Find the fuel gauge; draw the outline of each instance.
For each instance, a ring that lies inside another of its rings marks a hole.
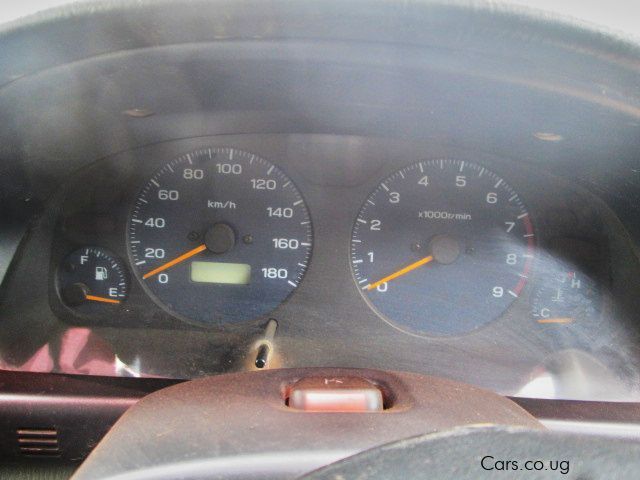
[[[69,254],[64,260],[58,271],[58,289],[62,300],[67,306],[83,314],[94,314],[103,312],[107,309],[116,307],[124,301],[127,297],[129,285],[125,267],[119,258],[107,250],[100,247],[84,247]]]

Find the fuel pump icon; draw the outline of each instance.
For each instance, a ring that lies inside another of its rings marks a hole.
[[[106,268],[102,266],[96,266],[95,271],[95,280],[98,281],[103,281],[108,279],[108,272]]]

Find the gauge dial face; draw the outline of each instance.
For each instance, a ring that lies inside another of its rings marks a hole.
[[[410,334],[443,336],[467,333],[501,316],[523,291],[532,265],[534,253],[534,230],[527,210],[519,196],[503,179],[480,165],[458,160],[432,160],[414,164],[396,172],[379,184],[362,206],[353,227],[350,256],[353,273],[359,289],[373,308],[392,325]]]
[[[128,293],[128,277],[122,261],[116,256],[107,250],[99,247],[84,247],[73,252],[66,257],[58,270],[58,288],[62,301],[69,307],[83,314],[97,314],[107,311],[116,307],[126,300]]]
[[[211,325],[240,322],[255,319],[273,310],[298,286],[306,270],[312,247],[312,227],[307,207],[295,185],[278,167],[253,154],[232,148],[209,148],[182,155],[159,169],[139,192],[130,215],[127,238],[133,268],[143,285],[162,307],[183,319]]]
[[[582,326],[597,321],[600,315],[600,292],[596,282],[578,270],[570,267],[565,270],[561,270],[546,276],[545,283],[539,286],[533,296],[533,317],[539,325],[547,325],[556,330],[564,325],[578,324]]]
[[[540,337],[555,348],[574,348],[578,346],[585,351],[593,350],[610,341],[611,323],[603,321],[603,308],[606,298],[601,288],[602,284],[603,266],[601,262],[603,253],[597,244],[580,239],[559,237],[549,240],[545,246],[545,254],[538,262],[538,279],[532,293],[532,315]]]

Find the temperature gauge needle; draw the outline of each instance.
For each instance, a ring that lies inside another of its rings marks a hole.
[[[86,300],[105,303],[116,304],[121,304],[120,300],[119,300],[108,298],[92,295],[87,294],[85,297]]]
[[[411,264],[406,266],[399,270],[371,284],[367,285],[366,289],[371,290],[376,288],[380,285],[387,282],[404,275],[432,261],[434,256],[430,255]]]
[[[575,320],[573,318],[565,317],[559,317],[557,318],[552,318],[538,319],[537,322],[541,324],[553,324],[551,323],[560,324],[564,324],[571,323]]]
[[[206,249],[208,247],[204,244],[203,244],[189,251],[158,267],[143,275],[142,279],[146,279],[155,275],[182,262],[187,259],[198,254]]]

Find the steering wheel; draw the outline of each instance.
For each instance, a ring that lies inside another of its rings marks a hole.
[[[304,479],[465,478],[488,478],[498,471],[524,472],[540,478],[566,470],[570,478],[598,478],[610,475],[616,478],[632,478],[640,465],[640,446],[637,442],[583,437],[546,431],[538,421],[511,400],[491,392],[448,380],[414,374],[372,370],[311,368],[273,370],[222,375],[183,383],[151,394],[126,412],[78,470],[73,479],[161,480],[168,479],[249,479],[294,478],[327,465]]]

